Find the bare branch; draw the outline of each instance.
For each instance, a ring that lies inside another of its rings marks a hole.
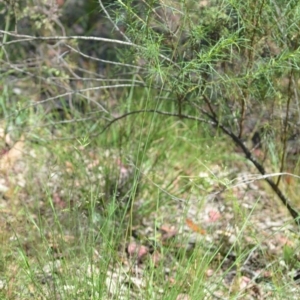
[[[91,36],[57,36],[39,37],[27,35],[19,34],[2,30],[0,30],[0,33],[8,35],[19,38],[23,38],[19,40],[14,40],[12,41],[0,43],[0,46],[2,46],[16,43],[20,42],[29,41],[41,40],[45,41],[60,40],[70,40],[74,39],[79,40],[91,40],[104,42],[111,43],[119,44],[123,45],[132,46],[136,48],[144,48],[131,42],[127,42],[119,40],[106,38]]]
[[[66,47],[67,47],[73,51],[81,55],[82,56],[91,60],[102,62],[107,64],[111,64],[120,66],[125,67],[129,67],[133,68],[142,69],[146,70],[146,69],[140,66],[130,64],[126,64],[113,61],[106,60],[97,58],[87,55],[80,51],[74,48],[69,45],[66,45]]]
[[[207,112],[203,109],[199,108],[203,114],[207,116],[211,120],[214,125],[212,125],[219,128],[227,135],[241,148],[245,155],[247,159],[253,163],[256,168],[263,176],[267,175],[267,174],[264,168],[256,159],[251,152],[240,138],[228,129],[222,124],[212,115]],[[264,178],[266,181],[279,198],[291,215],[296,225],[300,226],[300,216],[298,212],[294,209],[290,203],[290,201],[287,196],[285,196],[281,190],[275,182],[268,176]]]
[[[146,48],[142,46],[129,42],[113,39],[99,37],[89,36],[57,36],[41,37],[37,37],[28,35],[24,35],[10,32],[2,30],[0,30],[0,33],[20,38],[22,38],[22,39],[6,42],[4,42],[0,43],[0,47],[3,46],[21,42],[40,40],[48,41],[53,40],[73,40],[71,39],[80,40],[91,40],[117,44],[134,47],[133,48],[146,50]],[[180,66],[167,57],[161,54],[158,54],[159,57],[167,61],[179,69],[180,69]]]
[[[207,123],[212,125],[214,126],[216,125],[212,122],[205,119],[200,118],[188,115],[179,114],[162,111],[159,111],[154,109],[151,109],[147,110],[138,110],[129,112],[122,115],[116,118],[109,122],[99,134],[101,134],[105,131],[114,123],[122,119],[134,114],[147,113],[155,113],[163,115],[165,115],[173,117],[178,117],[182,119],[187,119],[196,121],[201,122]]]
[[[103,129],[100,132],[90,135],[90,137],[95,137],[100,135],[104,133],[112,124],[131,115],[145,113],[155,113],[172,117],[177,117],[183,119],[193,120],[198,122],[202,122],[215,126],[213,122],[206,119],[196,117],[189,115],[179,115],[179,114],[162,111],[157,110],[153,109],[149,109],[147,110],[138,110],[129,112],[122,115],[113,119],[107,123]],[[55,137],[51,139],[54,140],[71,140],[78,139],[78,137],[71,137],[57,138]]]

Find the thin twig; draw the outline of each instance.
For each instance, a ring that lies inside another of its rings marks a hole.
[[[124,38],[126,41],[131,43],[131,40],[125,35],[123,31],[120,30],[120,29],[115,23],[112,19],[109,13],[108,13],[101,0],[98,0],[99,4],[104,12],[108,19],[114,27],[116,31],[120,33]]]
[[[265,170],[263,166],[258,162],[251,152],[246,146],[240,138],[228,129],[222,124],[212,115],[207,112],[203,109],[200,108],[201,112],[205,115],[211,120],[215,127],[219,128],[227,135],[241,148],[245,155],[248,160],[252,162],[258,171],[263,175],[267,175]],[[300,226],[300,217],[298,212],[294,209],[290,203],[290,201],[287,196],[284,195],[281,190],[272,179],[269,176],[265,178],[266,181],[272,189],[277,195],[281,201],[287,209],[293,218],[293,219],[296,224],[296,225]]]
[[[0,33],[20,38],[22,38],[23,39],[6,42],[4,42],[0,43],[0,47],[2,46],[9,45],[15,43],[30,41],[39,40],[47,41],[56,40],[90,40],[103,42],[112,43],[128,46],[130,46],[137,49],[147,50],[148,49],[144,47],[133,43],[114,39],[105,38],[92,36],[57,36],[39,37],[27,35],[23,35],[6,31],[0,29]],[[163,59],[167,61],[174,66],[179,69],[181,67],[169,58],[164,55],[159,53],[158,56]]]
[[[95,137],[100,135],[104,133],[112,124],[131,115],[145,113],[155,113],[172,117],[179,117],[179,115],[178,114],[161,111],[153,109],[149,109],[147,110],[138,110],[129,112],[122,115],[113,119],[107,123],[101,131],[97,133],[89,135],[89,137]],[[202,122],[215,126],[215,125],[212,121],[188,115],[181,115],[181,118],[195,121]],[[75,140],[79,138],[77,137],[71,137],[57,138],[55,137],[51,139],[54,140]]]
[[[155,113],[174,117],[178,117],[186,119],[193,120],[200,122],[204,122],[215,126],[214,123],[208,120],[192,116],[188,115],[179,114],[162,111],[160,111],[153,109],[150,109],[146,110],[138,110],[129,112],[122,115],[116,118],[115,118],[108,123],[99,134],[101,134],[105,131],[114,123],[122,119],[134,114],[147,113]]]
[[[91,56],[87,55],[80,51],[74,48],[67,44],[66,43],[66,47],[77,53],[83,57],[84,57],[91,60],[100,62],[108,64],[116,65],[124,67],[129,67],[138,69],[142,69],[146,70],[147,69],[140,66],[130,64],[126,64],[118,62],[101,59]]]

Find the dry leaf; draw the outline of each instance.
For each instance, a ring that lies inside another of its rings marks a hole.
[[[24,137],[20,137],[22,138],[17,142],[16,142],[14,146],[1,157],[0,162],[0,171],[5,172],[12,168],[16,161],[20,159],[22,157],[24,148]]]
[[[187,226],[193,231],[203,235],[206,234],[205,230],[202,229],[197,225],[190,219],[187,218],[186,221]]]
[[[217,211],[216,210],[212,210],[210,211],[209,212],[209,222],[215,222],[219,219],[221,218],[221,214]]]
[[[68,161],[65,162],[66,171],[67,173],[72,174],[74,173],[74,167],[72,163]]]
[[[127,252],[130,257],[134,257],[139,261],[137,262],[141,262],[146,255],[148,254],[149,250],[146,246],[140,245],[134,242],[132,242],[128,244],[127,248]]]
[[[57,206],[59,208],[63,209],[67,207],[67,203],[62,199],[58,193],[53,193],[52,199],[55,206]]]
[[[162,225],[160,229],[160,230],[162,234],[161,239],[162,241],[166,241],[176,236],[178,232],[177,231],[174,226],[164,225]]]

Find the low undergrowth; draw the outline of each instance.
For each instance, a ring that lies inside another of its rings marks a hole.
[[[0,4],[7,16],[0,15],[2,40],[0,57],[3,73],[0,83],[0,239],[0,299],[232,299],[297,298],[299,277],[298,200],[299,191],[298,80],[298,2],[262,1],[253,2],[225,1],[151,1],[118,1],[111,5],[100,1],[94,3],[78,1],[77,5],[62,1],[51,4],[40,1]]]

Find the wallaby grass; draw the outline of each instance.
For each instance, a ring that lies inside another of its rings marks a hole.
[[[105,284],[109,279],[107,272],[118,268],[121,276],[125,276],[120,257],[120,250],[124,250],[133,226],[138,226],[141,219],[154,213],[160,219],[160,206],[177,200],[169,199],[164,190],[178,197],[185,197],[193,192],[194,187],[189,181],[189,176],[207,168],[211,164],[222,160],[222,155],[214,146],[206,129],[192,123],[176,122],[158,115],[144,114],[135,116],[124,124],[113,124],[103,135],[86,139],[83,134],[87,128],[72,127],[74,136],[83,135],[82,139],[61,140],[51,141],[51,137],[55,139],[52,128],[42,127],[31,128],[28,138],[21,161],[25,165],[24,175],[26,183],[25,187],[13,186],[14,192],[6,202],[9,219],[3,229],[1,252],[3,256],[2,279],[4,284],[2,291],[4,299],[18,299],[41,298],[52,299],[76,297],[82,299],[111,298],[106,294],[109,285]],[[138,211],[133,207],[131,213],[117,212],[117,200],[112,197],[104,210],[96,205],[98,194],[102,192],[90,179],[91,174],[86,171],[86,154],[91,150],[97,151],[95,157],[101,156],[105,149],[115,148],[119,151],[125,156],[129,154],[140,171],[144,172],[140,188],[141,197],[145,197],[139,206]],[[195,284],[193,276],[197,274],[199,280],[203,279],[204,273],[211,259],[210,253],[199,249],[187,257],[183,248],[180,254],[171,264],[179,265],[184,262],[181,273],[176,274],[175,281],[183,282],[179,286],[164,282],[164,263],[155,266],[150,260],[145,275],[146,286],[136,292],[139,297],[152,298],[159,292],[164,299],[172,299],[183,290],[188,290]],[[66,124],[55,127],[59,137],[68,136],[70,130]],[[62,190],[63,206],[55,202],[54,194]],[[165,255],[174,255],[172,244],[161,249]],[[115,283],[115,275],[111,274],[112,285],[121,293],[122,285]],[[28,110],[27,123],[32,124],[31,117],[37,117]],[[198,262],[197,254],[205,257],[202,263]],[[83,185],[76,186],[75,180],[82,181]],[[209,188],[208,183],[203,182],[203,188]],[[9,176],[17,176],[12,169]],[[181,276],[189,276],[188,283]],[[195,293],[199,295],[200,289],[195,287]],[[116,300],[119,292],[114,291]],[[137,104],[143,106],[143,99]],[[195,130],[199,133],[199,137],[195,136]],[[73,169],[68,174],[68,166]],[[213,157],[208,151],[214,151]],[[128,290],[128,298],[132,297]],[[21,129],[17,136],[22,135]],[[124,130],[127,135],[124,139]]]
[[[213,184],[219,182],[223,185],[228,183],[210,170],[213,165],[223,162],[220,168],[229,169],[232,162],[223,163],[227,157],[225,139],[216,144],[217,137],[212,138],[208,130],[193,123],[177,121],[150,114],[136,115],[132,120],[126,120],[126,130],[129,136],[125,139],[122,124],[114,124],[102,135],[92,138],[87,138],[49,142],[45,138],[42,144],[27,141],[23,159],[27,167],[25,188],[17,188],[13,197],[7,201],[10,220],[3,229],[1,249],[2,257],[1,279],[4,284],[2,291],[3,299],[76,299],[158,299],[175,299],[180,294],[188,294],[191,299],[210,298],[219,290],[228,274],[234,271],[237,275],[228,297],[232,299],[239,299],[243,296],[238,279],[243,277],[239,267],[254,249],[259,249],[261,242],[258,238],[256,245],[248,245],[243,236],[244,228],[252,225],[249,220],[249,213],[243,208],[241,200],[229,193],[227,199],[233,207],[234,218],[239,226],[235,242],[227,245],[226,238],[217,245],[203,239],[191,250],[180,248],[176,250],[179,237],[167,245],[162,245],[154,238],[154,252],[157,248],[167,258],[156,265],[151,260],[144,262],[143,284],[137,284],[130,275],[136,267],[134,263],[127,265],[124,252],[134,226],[140,226],[141,219],[153,216],[157,227],[163,223],[165,219],[172,220],[172,214],[164,215],[163,207],[178,200],[170,198],[169,193],[176,197],[186,199],[209,192]],[[105,209],[97,207],[97,197],[102,190],[89,180],[92,172],[87,172],[86,155],[90,150],[97,151],[96,157],[101,157],[101,152],[111,148],[122,149],[122,156],[130,155],[139,172],[144,172],[136,199],[141,199],[137,209],[133,203],[132,210],[120,212],[117,208],[119,202],[113,196],[105,204]],[[271,284],[280,298],[290,286],[282,287],[280,283],[285,276],[283,268],[276,263],[271,267],[278,281]],[[59,206],[55,201],[53,194],[63,189],[64,207]],[[292,263],[295,249],[286,247],[284,260]],[[176,270],[170,282],[166,281],[165,269],[172,266]],[[237,258],[229,266],[226,258],[233,250]],[[35,128],[30,135],[43,136],[43,131],[48,129]],[[202,172],[211,174],[209,180],[201,177],[193,178]],[[61,126],[59,136],[64,136],[64,129],[69,135],[69,128]],[[66,161],[73,167],[71,174],[66,171]],[[49,181],[59,173],[58,179],[49,185]],[[148,236],[139,236],[140,240],[147,241]],[[73,129],[74,136],[81,135],[82,129],[78,133]],[[35,153],[33,157],[28,156],[29,150]]]
[[[215,245],[209,240],[201,239],[193,249],[178,248],[179,237],[163,246],[155,236],[151,243],[166,259],[155,265],[151,260],[144,262],[143,284],[136,284],[130,275],[136,267],[133,261],[128,265],[125,253],[133,228],[140,225],[143,218],[155,218],[154,224],[157,228],[167,220],[172,220],[173,205],[177,200],[169,195],[187,200],[213,191],[212,187],[216,184],[230,187],[231,181],[214,173],[212,166],[217,165],[225,172],[238,164],[236,154],[228,155],[228,142],[217,136],[212,137],[209,129],[191,121],[174,120],[153,114],[144,113],[135,115],[112,125],[101,135],[91,138],[86,133],[92,124],[81,127],[66,124],[56,125],[56,118],[50,127],[31,127],[22,158],[26,184],[24,188],[14,185],[11,197],[4,201],[6,215],[2,229],[1,258],[1,281],[3,285],[1,291],[3,299],[73,299],[118,299],[122,298],[165,299],[174,299],[180,294],[188,294],[192,300],[212,296],[219,290],[228,274],[234,271],[237,275],[228,297],[233,300],[243,297],[238,278],[242,278],[240,267],[254,249],[260,249],[260,238],[252,245],[248,245],[243,236],[244,228],[253,226],[249,219],[251,214],[242,206],[243,202],[229,191],[226,201],[232,205],[235,222],[239,227],[234,244],[228,243],[226,236]],[[102,159],[107,164],[104,151],[113,149],[124,157],[128,156],[142,175],[139,192],[128,212],[118,210],[118,200],[113,196],[99,208],[97,202],[102,191],[92,179],[93,171],[86,171],[91,159]],[[272,282],[272,289],[277,289],[278,296],[284,295],[286,289],[279,284],[284,277],[285,268],[274,262],[270,268],[279,282]],[[286,246],[283,259],[290,265],[295,262],[295,248]],[[130,97],[139,99],[137,109],[146,105],[150,96],[132,92]],[[165,269],[169,268],[172,274],[172,265],[175,271],[170,281],[166,281]],[[29,118],[40,118],[27,109],[27,124],[35,123]],[[237,258],[228,266],[227,258],[232,251]],[[55,138],[70,137],[70,133],[83,138],[60,140]],[[55,194],[62,191],[60,202],[55,202]],[[139,234],[140,241],[147,241],[149,237]],[[262,248],[262,256],[267,258],[269,254]],[[18,176],[12,171],[8,171],[10,177]],[[170,207],[169,213],[165,213],[165,205]],[[17,137],[23,134],[19,126]],[[198,176],[204,173],[209,177]],[[131,106],[137,105],[132,101]]]

